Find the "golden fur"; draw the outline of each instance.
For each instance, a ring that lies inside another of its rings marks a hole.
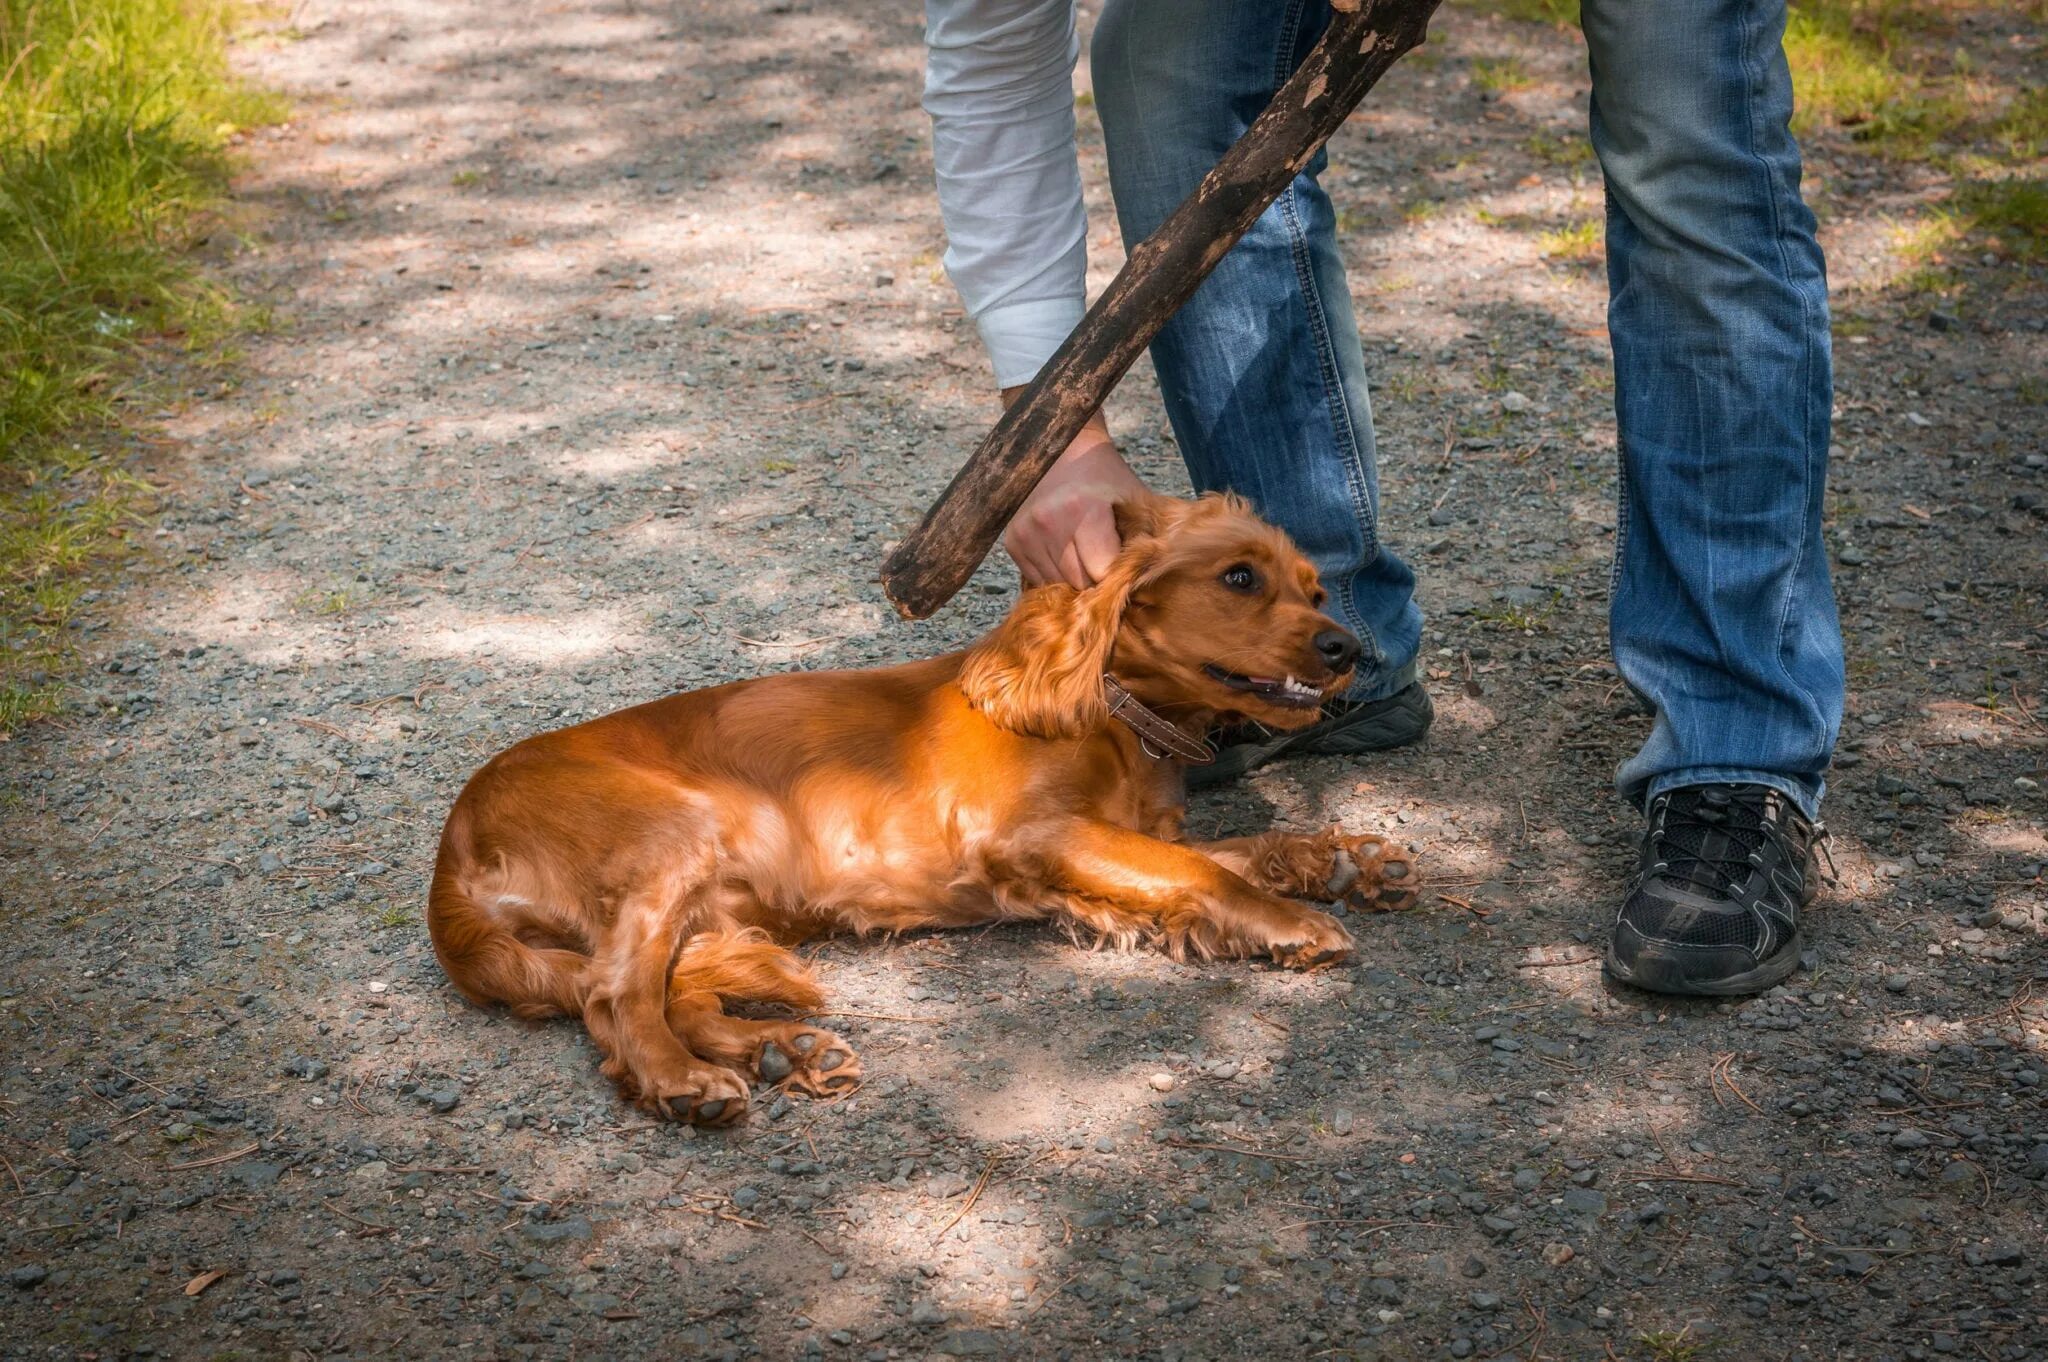
[[[524,1016],[580,1016],[623,1092],[649,1109],[706,1124],[730,1124],[745,1111],[752,1077],[827,1095],[853,1087],[861,1066],[839,1037],[799,1023],[728,1017],[724,1001],[772,1002],[815,1011],[823,994],[789,946],[819,932],[961,927],[1004,919],[1056,919],[1120,946],[1147,942],[1178,957],[1265,956],[1301,968],[1342,957],[1352,944],[1342,925],[1304,900],[1340,897],[1379,907],[1413,898],[1413,861],[1379,837],[1274,833],[1197,845],[1180,841],[1185,792],[1179,763],[1157,758],[1106,711],[1104,672],[1192,736],[1240,715],[1282,728],[1314,721],[1314,698],[1283,705],[1255,689],[1259,678],[1291,677],[1335,695],[1351,674],[1329,669],[1330,621],[1314,571],[1285,537],[1231,497],[1148,498],[1117,508],[1125,547],[1102,582],[1083,592],[1059,585],[1027,590],[1000,627],[964,653],[882,669],[772,676],[676,695],[522,742],[489,761],[465,786],[444,828],[427,914],[437,954],[456,987],[477,1003],[505,1003]]]

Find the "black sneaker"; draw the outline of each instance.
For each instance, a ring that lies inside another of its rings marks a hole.
[[[1816,852],[1824,835],[1780,791],[1758,784],[1718,784],[1678,788],[1651,801],[1636,880],[1618,916],[1604,966],[1612,977],[1642,989],[1671,994],[1716,997],[1752,994],[1773,986],[1794,972],[1803,946],[1798,916],[1817,891]]]
[[[1421,739],[1433,721],[1433,705],[1419,681],[1386,698],[1367,702],[1333,701],[1323,707],[1323,716],[1315,725],[1299,730],[1283,732],[1248,723],[1223,730],[1215,736],[1219,756],[1212,765],[1187,768],[1187,786],[1197,789],[1228,783],[1273,760],[1296,755],[1352,755],[1401,747]]]

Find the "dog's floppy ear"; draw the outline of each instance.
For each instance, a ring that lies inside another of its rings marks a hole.
[[[968,652],[958,681],[970,704],[1000,727],[1040,737],[1083,737],[1099,728],[1108,718],[1101,677],[1107,669],[1121,617],[1132,593],[1162,561],[1164,537],[1180,504],[1166,497],[1150,496],[1117,503],[1115,513],[1123,548],[1102,579],[1084,591],[1060,583],[1027,589],[1001,625]]]

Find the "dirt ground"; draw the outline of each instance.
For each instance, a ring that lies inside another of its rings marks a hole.
[[[1194,804],[1192,828],[1388,827],[1424,849],[1434,888],[1418,912],[1355,921],[1356,964],[1313,976],[1087,952],[1042,929],[825,946],[816,956],[869,1083],[837,1105],[764,1098],[734,1134],[661,1127],[615,1099],[578,1027],[523,1024],[464,1005],[432,959],[421,912],[439,821],[468,771],[516,737],[673,690],[772,670],[860,665],[954,648],[999,617],[1016,581],[1000,560],[933,622],[895,620],[873,581],[884,545],[911,523],[991,419],[984,359],[941,271],[913,4],[302,0],[245,65],[298,101],[294,123],[251,140],[240,194],[260,216],[226,268],[280,316],[237,379],[195,390],[163,426],[167,516],[114,588],[78,709],[1,745],[0,1356],[1419,1358],[2048,1356],[2048,890],[2045,282],[2040,264],[1962,258],[1968,306],[1936,313],[1908,286],[1895,235],[1942,187],[1933,173],[1817,138],[1808,165],[1837,291],[1840,417],[1829,526],[1851,656],[1850,718],[1828,808],[1839,878],[1813,914],[1809,968],[1769,996],[1735,1005],[1675,1004],[1604,984],[1595,960],[1636,832],[1608,779],[1644,731],[1604,652],[1615,464],[1602,274],[1569,245],[1600,204],[1584,145],[1583,50],[1572,33],[1454,8],[1336,140],[1332,171],[1373,371],[1391,538],[1421,570],[1438,725],[1425,745],[1370,762],[1292,764]],[[1136,464],[1163,489],[1186,486],[1144,370],[1111,409]],[[1119,262],[1087,100],[1081,116],[1098,288]],[[1979,46],[2012,63],[2039,59],[2019,18]],[[1527,80],[1489,91],[1475,63],[1511,56]]]

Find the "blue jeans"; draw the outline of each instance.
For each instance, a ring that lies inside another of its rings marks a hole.
[[[1785,0],[1583,0],[1593,84],[1591,136],[1604,173],[1621,478],[1610,626],[1618,670],[1656,712],[1651,737],[1616,773],[1621,794],[1639,803],[1677,786],[1723,780],[1768,783],[1815,815],[1840,718],[1844,678],[1839,630],[1820,530],[1831,404],[1831,358],[1823,260],[1799,189],[1800,159],[1788,127],[1793,95],[1782,47]],[[1292,534],[1321,570],[1336,613],[1365,645],[1356,699],[1385,697],[1412,681],[1423,627],[1410,568],[1378,538],[1375,451],[1363,360],[1318,155],[1161,333],[1151,349],[1168,413],[1196,489],[1233,488]],[[1263,107],[1329,22],[1327,0],[1109,0],[1095,34],[1091,64],[1120,226],[1128,244],[1152,232]]]

